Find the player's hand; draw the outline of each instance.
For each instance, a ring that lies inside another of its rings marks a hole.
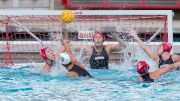
[[[180,67],[180,62],[176,62],[177,67]]]
[[[67,32],[67,24],[63,23],[61,27],[62,27],[62,31]]]
[[[62,42],[63,40],[63,35],[60,33],[56,33],[56,40],[58,40]]]
[[[137,36],[137,32],[132,29],[134,28],[130,28],[129,32],[129,36],[136,37]]]
[[[112,33],[108,34],[108,37],[113,38],[119,37],[117,32],[110,32]]]
[[[71,42],[70,41],[65,39],[64,41],[63,39],[63,44],[67,44]]]

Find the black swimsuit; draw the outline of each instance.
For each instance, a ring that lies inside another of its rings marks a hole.
[[[101,52],[97,52],[93,47],[93,51],[89,62],[90,62],[90,67],[93,69],[108,69],[108,65],[109,59],[108,54],[103,46],[103,50]]]
[[[75,72],[80,76],[87,76],[92,77],[86,70],[75,64],[73,66],[69,71],[69,72],[73,71],[71,72]]]
[[[163,60],[161,56],[159,56],[159,68],[161,68],[164,64],[164,66],[168,64],[173,64],[174,63],[171,56],[166,60]]]
[[[150,78],[149,73],[148,73],[144,75],[141,75],[141,77],[142,77],[144,82],[154,82],[154,79]]]

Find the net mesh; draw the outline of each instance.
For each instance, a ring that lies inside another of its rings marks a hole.
[[[37,15],[33,15],[31,16],[0,16],[0,53],[2,54],[0,58],[1,63],[6,64],[20,63],[29,62],[41,62],[43,61],[40,56],[39,51],[42,47],[50,47],[54,49],[57,49],[56,41],[54,41],[54,33],[63,33],[62,28],[62,24],[59,19],[59,15],[45,15],[41,16]],[[128,36],[128,29],[132,27],[136,30],[141,38],[146,41],[156,33],[158,32],[158,35],[151,41],[160,42],[167,41],[168,37],[166,27],[167,23],[166,19],[166,15],[147,15],[149,16],[143,15],[76,15],[75,20],[71,23],[65,25],[68,30],[68,39],[71,40],[72,47],[74,47],[78,44],[83,47],[83,45],[92,45],[92,35],[86,31],[101,31],[106,39],[105,44],[111,44],[116,41],[108,36],[109,33],[115,32],[126,41],[132,41],[132,38]],[[123,55],[118,55],[115,52],[111,57],[111,61],[118,61],[122,60]],[[34,34],[37,37],[42,41],[44,46],[41,45],[30,33]],[[76,50],[73,52],[80,52],[80,50]]]

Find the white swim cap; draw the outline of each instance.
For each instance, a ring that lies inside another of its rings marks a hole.
[[[70,63],[71,62],[71,58],[70,58],[69,54],[68,54],[65,52],[60,54],[60,58],[61,64],[66,65]]]

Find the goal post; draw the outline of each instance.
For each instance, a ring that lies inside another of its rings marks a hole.
[[[162,42],[166,41],[172,43],[173,43],[173,35],[172,24],[173,12],[170,10],[74,10],[75,18],[73,22],[66,24],[68,31],[68,37],[72,44],[72,48],[76,46],[75,44],[79,45],[83,47],[85,45],[92,44],[92,35],[97,31],[101,31],[106,39],[105,44],[116,44],[115,40],[108,37],[108,34],[112,32],[117,32],[125,41],[129,42],[128,31],[130,27],[134,28],[142,39],[151,43],[153,42],[157,42],[156,44],[160,44],[158,42]],[[57,41],[54,40],[54,33],[63,33],[62,28],[62,23],[59,19],[59,17],[62,12],[61,10],[0,10],[0,52],[1,54],[0,59],[0,63],[6,64],[10,64],[22,62],[32,62],[30,61],[38,62],[42,62],[42,59],[40,57],[39,50],[43,47],[50,47],[57,50]],[[111,60],[118,60],[119,57],[115,58]]]

